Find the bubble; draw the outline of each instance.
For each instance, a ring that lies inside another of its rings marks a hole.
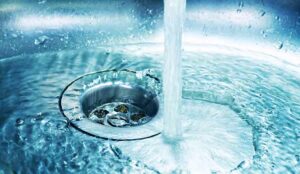
[[[20,118],[19,117],[16,121],[16,125],[19,126],[24,124],[24,120]]]
[[[64,166],[67,166],[68,164],[68,162],[64,160],[63,163]]]

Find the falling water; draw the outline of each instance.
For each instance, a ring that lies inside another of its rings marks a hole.
[[[185,10],[186,0],[164,0],[164,24],[165,58],[163,75],[164,93],[164,135],[168,138],[172,140],[180,138],[182,133],[182,129],[180,112],[180,108],[182,92],[181,64],[181,56],[182,36],[182,32],[184,17]]]

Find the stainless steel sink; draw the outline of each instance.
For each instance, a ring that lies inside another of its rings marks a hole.
[[[161,67],[163,56],[163,0],[8,0],[0,0],[0,172],[9,173],[101,173],[154,173],[169,171],[176,173],[185,173],[174,164],[162,162],[164,157],[169,162],[178,157],[190,163],[192,172],[199,173],[200,169],[206,168],[206,173],[218,173],[222,171],[258,173],[299,173],[300,169],[299,145],[300,135],[299,123],[300,99],[300,0],[187,0],[187,10],[183,36],[184,80],[188,83],[183,84],[184,111],[188,117],[183,118],[184,125],[192,125],[185,131],[190,135],[198,134],[183,142],[187,145],[184,150],[168,146],[159,134],[161,130],[154,127],[147,127],[161,116],[162,102],[154,100],[150,89],[161,77]],[[98,77],[98,71],[123,68],[134,70],[134,74],[124,76],[124,82],[118,79],[118,85],[98,86],[99,79],[116,79],[115,73]],[[132,84],[126,86],[129,78],[135,83],[146,73],[154,74],[154,83],[137,88]],[[134,111],[144,110],[129,115],[130,107],[135,103],[122,100],[125,96],[135,101],[150,102],[151,112],[146,106],[132,107]],[[76,127],[90,135],[117,140],[135,140],[112,142],[88,136],[68,126],[71,119],[78,122]],[[67,106],[58,108],[59,99]],[[105,103],[92,97],[105,97]],[[120,94],[115,97],[115,91],[126,91]],[[151,116],[151,120],[145,120],[145,115]],[[271,64],[261,61],[266,59],[270,60]],[[62,110],[69,121],[58,110]],[[59,94],[68,89],[72,89],[66,93]],[[201,154],[201,161],[193,160],[198,158]],[[115,112],[123,117],[115,117]],[[130,98],[126,94],[134,94]],[[80,120],[84,116],[89,118]],[[89,80],[83,82],[79,79]]]
[[[110,1],[106,0],[70,1],[66,0],[62,1],[39,0],[23,1],[19,0],[11,1],[7,1],[1,0],[0,5],[0,59],[17,55],[34,53],[72,49],[79,49],[96,48],[105,45],[125,44],[151,42],[163,42],[163,1],[159,0],[124,0]],[[283,1],[277,0],[258,0],[242,1],[224,0],[220,1],[216,0],[188,0],[185,26],[184,39],[184,43],[210,43],[228,45],[227,44],[250,47],[254,46],[266,48],[268,47],[299,55],[300,49],[300,1],[288,0]]]

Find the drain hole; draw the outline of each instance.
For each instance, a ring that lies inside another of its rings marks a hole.
[[[82,95],[81,102],[81,107],[83,112],[88,118],[94,122],[107,126],[118,127],[127,127],[138,126],[146,123],[150,121],[157,113],[159,108],[158,101],[155,94],[138,86],[119,85],[108,83],[106,84],[102,84],[89,89]]]
[[[105,105],[100,106],[95,109],[89,114],[88,118],[94,121],[103,125],[117,127],[124,127],[135,126],[143,124],[148,122],[153,118],[150,116],[146,115],[146,113],[140,108],[128,103],[112,102],[114,103],[103,104]]]
[[[74,126],[85,133],[99,137],[115,140],[137,140],[152,137],[159,134],[162,129],[162,115],[159,109],[159,104],[161,101],[160,92],[161,94],[161,85],[158,78],[148,74],[143,74],[141,77],[140,73],[128,70],[106,70],[87,74],[77,78],[68,85],[63,91],[59,100],[59,107],[62,114],[68,118],[73,126]]]

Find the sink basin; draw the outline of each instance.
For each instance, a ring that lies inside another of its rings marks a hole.
[[[163,94],[152,95],[150,88],[161,89],[163,57],[163,0],[90,0],[84,1],[72,0],[50,1],[52,0],[0,1],[0,173],[157,173],[263,173],[300,173],[300,152],[298,148],[300,141],[300,2],[293,0],[251,0],[245,1],[221,0],[188,0],[183,34],[183,49],[182,53],[183,65],[182,118],[185,140],[171,146],[161,138],[162,125],[160,121]],[[129,75],[119,77],[117,72],[125,72]],[[139,86],[127,82],[138,82]]]

